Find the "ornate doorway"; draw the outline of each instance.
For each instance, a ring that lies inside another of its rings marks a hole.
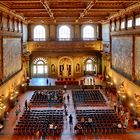
[[[63,57],[59,59],[58,63],[59,67],[58,74],[59,77],[65,77],[63,78],[70,77],[73,75],[72,70],[73,69],[72,64],[72,59],[71,58],[66,56],[67,57]]]
[[[96,75],[97,75],[97,64],[94,58],[87,58],[84,63],[84,75],[93,75],[91,76]]]
[[[37,78],[46,77],[48,73],[48,68],[47,61],[43,58],[36,58],[33,63],[32,68],[32,77]]]

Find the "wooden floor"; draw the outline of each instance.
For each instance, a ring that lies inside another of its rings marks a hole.
[[[71,129],[68,122],[68,118],[67,117],[67,121],[65,117],[64,118],[64,127],[63,132],[61,136],[46,136],[46,139],[49,140],[95,140],[93,139],[98,140],[98,139],[105,140],[140,140],[140,130],[138,129],[134,130],[130,125],[128,132],[125,134],[119,134],[101,135],[78,135],[78,136],[74,134],[73,128],[76,123],[76,116],[73,104],[72,95],[71,90],[67,90],[67,92],[63,95],[65,96],[70,95],[70,101],[69,103],[66,99],[65,102],[68,107],[68,113],[69,115],[72,114],[74,122],[72,127]],[[1,135],[0,136],[0,140],[23,140],[27,139],[28,140],[35,139],[35,137],[33,136],[17,136],[13,135],[13,130],[17,122],[19,117],[22,115],[24,108],[24,103],[26,99],[29,101],[33,93],[33,91],[29,91],[25,93],[20,95],[19,98],[19,103],[21,107],[21,111],[22,111],[19,115],[17,119],[15,113],[15,108],[14,108],[10,111],[7,119],[5,128]],[[110,104],[109,103],[107,107],[83,107],[79,107],[76,109],[87,109],[92,108],[96,109],[103,108],[111,108]],[[53,110],[54,108],[55,107],[51,107],[47,108],[43,107],[38,109],[49,109]],[[60,108],[63,109],[63,108],[64,107]],[[56,107],[55,109],[57,109]]]

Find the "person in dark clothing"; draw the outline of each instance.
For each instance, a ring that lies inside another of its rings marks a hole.
[[[27,100],[25,100],[25,109],[27,110],[28,107]]]
[[[70,113],[69,120],[69,124],[73,124],[73,118],[71,114]]]
[[[48,77],[46,80],[46,84],[48,85],[49,81],[48,82]]]
[[[65,116],[68,116],[68,112],[69,111],[65,110]]]
[[[70,98],[69,95],[69,93],[67,96],[68,103]]]
[[[66,111],[67,107],[67,106],[64,102],[64,108]]]

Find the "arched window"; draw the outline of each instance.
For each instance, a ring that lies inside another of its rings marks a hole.
[[[94,28],[90,25],[86,25],[83,29],[83,39],[85,40],[89,40],[94,39]]]
[[[59,29],[59,33],[58,37],[59,35],[59,40],[70,40],[71,35],[70,32],[70,28],[68,26],[64,25],[60,27]]]
[[[33,66],[33,77],[43,77],[48,73],[48,69],[46,60],[43,58],[38,58],[34,61]]]
[[[89,60],[86,61],[86,71],[93,71],[93,61],[89,59]]]
[[[34,29],[34,40],[37,41],[44,41],[46,37],[45,36],[45,28],[41,25],[37,25]]]

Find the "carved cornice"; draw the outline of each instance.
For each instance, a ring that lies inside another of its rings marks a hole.
[[[134,12],[136,10],[140,9],[140,2],[139,2],[135,4],[122,10],[121,10],[117,13],[109,17],[109,20],[123,16],[127,14],[128,13]]]
[[[8,15],[12,15],[12,16],[17,18],[21,20],[26,24],[27,24],[27,22],[24,17],[23,17],[15,12],[16,11],[11,10],[8,8],[0,4],[0,11],[6,13]]]
[[[132,29],[121,31],[111,32],[111,36],[118,36],[131,35],[139,35],[140,33],[140,28],[136,28],[138,29]]]

